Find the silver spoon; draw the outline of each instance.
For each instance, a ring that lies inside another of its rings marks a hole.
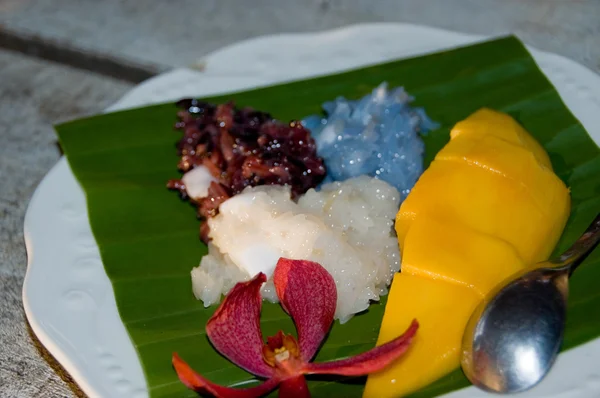
[[[542,380],[548,372],[556,359],[562,343],[565,323],[568,292],[568,279],[575,269],[596,246],[600,240],[600,216],[599,214],[583,235],[559,258],[537,264],[534,268],[525,270],[514,275],[498,285],[474,311],[468,323],[463,336],[461,365],[466,376],[476,386],[487,391],[499,393],[515,393],[530,389]]]

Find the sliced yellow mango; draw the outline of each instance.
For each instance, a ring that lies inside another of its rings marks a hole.
[[[527,263],[542,261],[548,257],[561,233],[569,213],[570,201],[567,187],[552,171],[551,165],[545,165],[545,157],[534,153],[542,149],[532,137],[508,115],[485,109],[477,112],[453,128],[451,141],[443,148],[415,186],[398,213],[396,227],[401,247],[410,224],[419,213],[433,211],[440,216],[460,221],[480,232],[493,235],[514,245],[523,260]],[[486,117],[491,119],[484,123]]]
[[[506,278],[523,268],[524,264],[513,247],[508,243],[493,236],[479,233],[461,224],[454,223],[444,219],[425,215],[418,218],[412,224],[406,237],[402,261],[402,275],[410,274],[456,284],[471,288],[482,296],[496,285],[498,281]]]
[[[548,154],[538,142],[517,122],[510,115],[487,108],[482,108],[472,114],[467,118],[457,123],[451,131],[450,136],[452,140],[462,134],[467,135],[471,134],[482,135],[494,135],[504,140],[524,147],[534,154],[539,163],[552,170],[552,166]]]
[[[548,224],[548,218],[530,197],[526,187],[514,181],[480,167],[475,167],[468,164],[434,160],[403,203],[397,217],[396,228],[400,242],[404,242],[410,223],[421,214],[425,214],[463,224],[478,232],[496,237],[513,244],[524,262],[529,263],[544,259],[552,249],[555,242],[550,247],[547,242],[549,231],[547,227],[539,228]],[[404,215],[410,215],[407,221]],[[404,243],[400,246],[404,251]]]
[[[479,296],[470,289],[441,281],[401,273],[395,275],[386,308],[386,312],[377,344],[382,344],[396,337],[404,331],[415,317],[420,323],[419,329],[407,353],[391,366],[380,372],[370,375],[367,381],[363,397],[368,398],[377,398],[400,397],[413,391],[415,387],[427,385],[455,369],[459,365],[460,355],[460,344],[464,328],[472,312],[479,301]],[[393,309],[393,313],[388,314],[387,308]]]
[[[550,217],[556,212],[556,208],[561,208],[568,204],[569,196],[565,194],[566,188],[563,182],[553,173],[552,169],[540,164],[532,152],[526,148],[504,140],[497,135],[478,135],[473,134],[455,137],[436,155],[435,160],[441,160],[467,163],[475,167],[479,167],[513,180],[517,183],[523,185],[541,211]]]
[[[554,173],[547,154],[535,139],[508,115],[482,108],[452,128],[450,142],[443,148],[420,178],[400,208],[395,225],[402,254],[401,273],[395,276],[382,322],[378,344],[388,341],[401,333],[414,317],[421,323],[414,345],[401,359],[382,372],[369,376],[364,397],[399,397],[417,390],[458,367],[460,344],[464,327],[473,309],[496,284],[523,268],[548,258],[557,242],[569,216],[570,200],[568,189]]]

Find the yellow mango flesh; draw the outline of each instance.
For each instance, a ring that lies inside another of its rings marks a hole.
[[[494,236],[505,241],[512,243],[523,260],[529,264],[547,258],[554,246],[547,245],[551,229],[539,227],[548,222],[548,215],[531,199],[527,187],[501,175],[466,163],[434,160],[402,205],[397,217],[396,228],[400,241],[404,242],[408,230],[420,214],[427,214],[439,218],[443,217],[454,222],[459,222],[478,232]],[[400,243],[403,250],[404,243]]]
[[[530,151],[536,158],[540,164],[552,170],[551,162],[548,155],[538,142],[517,122],[509,115],[486,108],[482,108],[465,119],[459,122],[455,125],[450,133],[451,141],[461,135],[468,135],[472,134],[481,136],[486,135],[495,136],[514,144],[521,146]]]
[[[430,166],[422,176],[402,205],[397,217],[396,228],[400,244],[402,248],[406,232],[417,215],[423,212],[433,212],[448,219],[464,223],[479,232],[492,235],[513,244],[525,263],[534,263],[547,259],[560,236],[569,213],[570,199],[566,186],[553,172],[545,151],[520,125],[507,115],[484,108],[457,124],[451,131],[451,141],[438,153]]]
[[[479,296],[468,288],[432,279],[409,275],[403,272],[394,277],[386,308],[386,315],[378,340],[379,345],[391,340],[407,329],[412,319],[417,318],[419,322],[419,328],[409,349],[402,358],[389,367],[380,372],[370,375],[365,390],[364,397],[375,398],[397,397],[412,391],[412,386],[424,386],[455,369],[460,357],[460,344],[464,326],[457,322],[448,322],[448,314],[464,320],[470,315],[479,301]],[[395,316],[388,316],[388,308],[393,308]]]
[[[425,216],[420,216],[412,225],[406,237],[405,242],[402,261],[402,275],[408,274],[459,285],[473,289],[480,297],[493,288],[507,274],[511,274],[520,270],[524,265],[516,251],[510,244],[493,236],[479,233],[463,225],[450,222],[440,218]],[[459,266],[464,264],[469,266]]]
[[[386,342],[399,335],[415,317],[421,324],[415,344],[403,357],[382,372],[369,376],[365,390],[364,397],[399,397],[414,392],[458,367],[460,343],[463,330],[473,309],[496,284],[521,269],[548,258],[561,235],[570,211],[570,199],[567,187],[553,172],[548,155],[535,139],[508,115],[483,108],[459,123],[451,131],[451,140],[437,155],[401,206],[396,219],[396,230],[402,254],[402,271],[394,277],[377,344]]]

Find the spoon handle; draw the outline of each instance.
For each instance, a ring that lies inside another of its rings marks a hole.
[[[558,266],[569,267],[569,274],[571,274],[591,252],[597,245],[600,241],[600,213],[590,225],[580,238],[566,251],[562,255],[551,262]]]

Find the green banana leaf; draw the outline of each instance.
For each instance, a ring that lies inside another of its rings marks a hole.
[[[179,382],[170,364],[172,352],[177,352],[198,371],[215,382],[230,385],[240,385],[254,378],[219,355],[210,345],[204,333],[204,326],[216,307],[206,308],[193,297],[189,272],[206,252],[206,248],[198,239],[198,224],[194,209],[165,188],[166,180],[178,177],[175,143],[180,135],[173,131],[176,109],[174,104],[163,104],[87,118],[56,126],[61,146],[75,175],[86,193],[90,223],[107,273],[112,283],[120,315],[142,362],[151,398],[196,396]],[[555,90],[518,39],[506,37],[495,40],[424,56],[381,64],[343,73],[209,98],[213,102],[235,101],[239,105],[268,111],[281,120],[297,119],[321,111],[320,104],[341,95],[358,99],[384,80],[393,86],[403,86],[441,127],[426,137],[426,166],[448,139],[449,128],[479,108],[485,106],[511,113],[541,142],[550,154],[556,173],[570,186],[573,201],[571,216],[557,250],[563,250],[578,237],[600,210],[600,151],[581,125],[566,107]],[[564,350],[600,336],[600,297],[597,286],[600,276],[600,251],[596,250],[573,278]],[[344,357],[362,352],[375,345],[386,302],[385,297],[343,326],[336,322],[316,359],[320,361]],[[328,378],[310,381],[309,386],[314,396],[361,397],[365,379],[336,380]],[[265,336],[274,334],[279,330],[294,331],[292,323],[278,305],[263,303],[262,323]],[[412,396],[430,397],[460,388],[469,384],[458,370]]]

